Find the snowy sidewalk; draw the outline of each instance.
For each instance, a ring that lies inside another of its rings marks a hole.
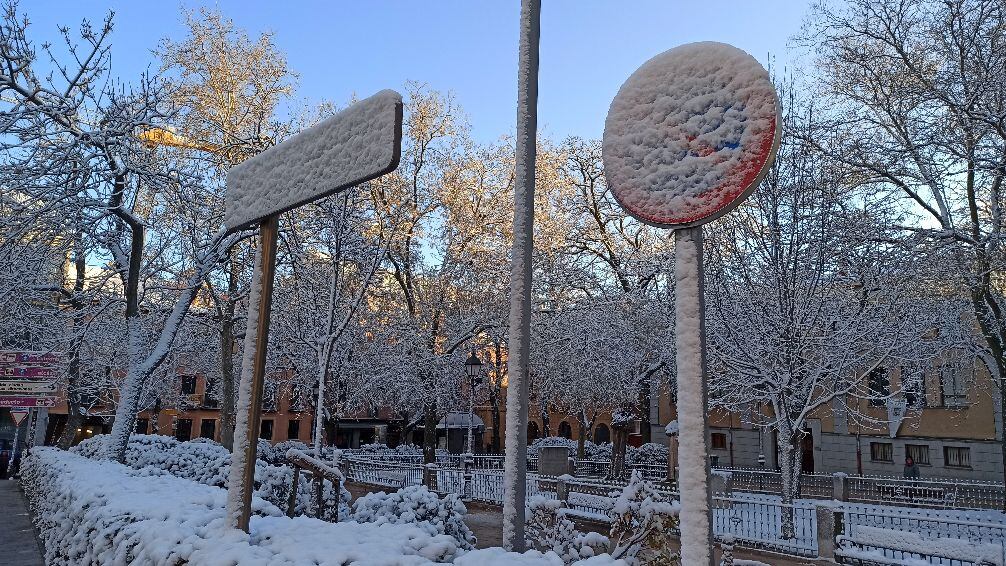
[[[0,517],[4,518],[0,522],[0,566],[43,566],[43,560],[36,541],[32,525],[29,518],[25,499],[16,481],[10,480],[0,480]]]

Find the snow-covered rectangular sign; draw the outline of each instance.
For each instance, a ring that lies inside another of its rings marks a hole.
[[[0,379],[20,379],[51,380],[59,377],[60,370],[49,367],[0,366]]]
[[[56,391],[55,382],[49,381],[28,381],[20,380],[14,381],[0,380],[0,394],[9,395],[39,394],[44,393],[53,393]]]
[[[56,397],[52,397],[4,396],[0,396],[0,408],[24,408],[47,407],[55,407]]]
[[[349,107],[328,119],[232,168],[227,174],[225,224],[230,231],[248,227],[268,216],[282,212],[386,174],[396,168],[400,159],[403,109],[401,95],[393,90],[384,90]]]
[[[25,351],[0,351],[0,364],[46,365],[57,365],[63,362],[63,354],[59,352]]]

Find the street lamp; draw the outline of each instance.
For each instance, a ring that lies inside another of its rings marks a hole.
[[[473,443],[474,396],[475,394],[475,389],[481,381],[481,375],[482,363],[473,350],[468,358],[465,362],[466,369],[469,380],[469,414],[467,436],[467,453],[472,455]]]

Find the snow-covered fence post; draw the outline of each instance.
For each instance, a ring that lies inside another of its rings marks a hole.
[[[824,559],[834,560],[835,556],[836,542],[836,525],[836,510],[830,504],[815,505],[816,523],[817,527],[818,557]]]
[[[293,472],[292,477],[291,488],[288,499],[287,516],[292,518],[294,516],[296,507],[297,495],[299,484],[300,469],[295,463],[292,467]]]
[[[243,363],[236,406],[236,422],[229,479],[226,517],[229,526],[248,532],[259,433],[267,351],[268,331],[279,219],[281,213],[386,174],[398,167],[401,151],[403,107],[401,94],[386,89],[357,103],[317,125],[233,167],[227,174],[225,226],[231,233],[260,223],[261,242],[249,298],[248,326],[246,330]],[[323,407],[318,406],[316,418],[323,419]],[[319,513],[323,504],[319,496]]]
[[[833,474],[833,498],[838,501],[848,501],[850,492],[850,482],[847,474],[840,472]]]
[[[423,484],[431,491],[437,491],[437,480],[438,470],[436,462],[432,462],[424,465],[423,472]]]
[[[563,502],[564,506],[568,503],[569,491],[569,486],[567,482],[568,476],[559,476],[556,481],[556,494],[557,500]]]
[[[529,396],[529,374],[528,369],[531,311],[532,261],[536,148],[539,44],[541,0],[522,0],[521,5],[518,75],[518,104],[514,193],[514,223],[511,266],[509,332],[507,357],[509,385],[507,390],[503,512],[503,548],[523,553],[526,545],[524,531],[526,516],[527,429]]]
[[[779,145],[779,102],[767,71],[749,54],[723,43],[703,42],[679,46],[648,60],[624,82],[612,102],[606,119],[602,145],[604,172],[614,197],[626,211],[644,223],[675,230],[675,327],[679,433],[681,562],[691,566],[713,565],[712,519],[706,412],[707,406],[702,225],[732,210],[753,191],[769,169]]]
[[[463,462],[463,476],[464,480],[463,491],[463,501],[470,501],[472,498],[472,469],[474,465],[474,456],[469,452],[464,455]]]
[[[734,562],[732,553],[734,544],[734,539],[732,535],[726,535],[722,538],[720,546],[722,551],[721,558],[720,566],[733,566]]]

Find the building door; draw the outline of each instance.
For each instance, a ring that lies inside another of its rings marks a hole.
[[[814,443],[813,434],[810,429],[804,429],[804,435],[801,441],[801,455],[802,469],[803,473],[812,473],[815,471],[814,466]]]

